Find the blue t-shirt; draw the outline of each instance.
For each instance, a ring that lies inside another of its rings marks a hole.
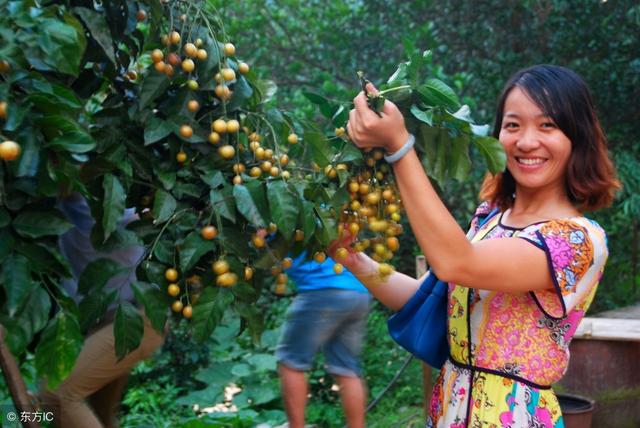
[[[350,290],[368,294],[368,289],[350,272],[346,269],[340,274],[336,274],[333,269],[335,262],[331,258],[327,258],[323,263],[318,263],[314,260],[305,260],[306,256],[306,252],[304,252],[294,259],[291,268],[287,269],[286,272],[296,285],[299,292],[303,292],[330,288]]]

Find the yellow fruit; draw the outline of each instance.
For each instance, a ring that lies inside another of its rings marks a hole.
[[[194,100],[190,100],[187,104],[187,106],[188,110],[194,113],[198,111],[200,107],[198,101]]]
[[[221,74],[224,80],[227,81],[232,81],[236,79],[236,76],[234,70],[230,68],[224,68],[223,70],[222,68]]]
[[[204,43],[202,39],[201,38],[197,38],[195,42],[196,47],[201,48],[199,47],[203,46],[203,42]]]
[[[147,18],[147,13],[143,10],[141,9],[137,11],[136,15],[136,19],[138,22],[142,22],[146,20]]]
[[[21,150],[20,145],[13,141],[7,140],[0,144],[0,159],[7,161],[12,161],[18,158],[20,154]]]
[[[125,76],[129,81],[133,81],[137,80],[138,76],[137,72],[134,70],[128,70]]]
[[[278,230],[278,226],[274,223],[272,222],[268,225],[267,229],[269,233],[276,233]]]
[[[172,52],[167,55],[167,62],[173,66],[177,66],[180,65],[181,61],[180,57],[175,53]]]
[[[400,246],[398,238],[394,237],[388,237],[386,240],[386,244],[388,249],[392,251],[396,251],[398,250]]]
[[[220,134],[228,132],[227,131],[227,123],[226,121],[221,119],[216,119],[212,124],[212,129],[216,132]]]
[[[223,81],[222,75],[219,72],[214,75],[214,80],[218,83],[222,83]]]
[[[167,289],[167,292],[170,296],[175,297],[179,295],[181,290],[180,291],[180,287],[177,284],[173,283],[171,285],[170,283]]]
[[[219,155],[223,158],[226,159],[231,159],[235,154],[235,150],[233,146],[229,145],[222,145],[218,150]]]
[[[185,152],[181,151],[176,154],[176,158],[177,162],[182,163],[184,163],[187,159],[187,155]]]
[[[193,137],[193,131],[192,127],[186,124],[183,124],[180,128],[179,132],[181,137],[186,138],[190,138],[192,135]]]
[[[220,99],[225,100],[229,99],[231,96],[231,92],[228,86],[221,84],[215,87],[214,91],[215,93]]]
[[[189,79],[187,82],[187,85],[189,89],[194,91],[198,89],[199,87],[199,85],[197,81],[193,79]]]
[[[269,161],[264,161],[260,166],[261,170],[265,172],[269,172],[272,167],[272,163]]]
[[[231,43],[225,43],[223,49],[226,56],[233,56],[235,53],[235,46]]]
[[[235,174],[240,174],[245,172],[246,168],[244,164],[240,163],[237,163],[233,165],[232,169]]]
[[[244,273],[244,277],[247,281],[252,279],[254,273],[254,269],[253,268],[249,266],[245,266]]]
[[[331,179],[333,179],[337,177],[337,170],[331,165],[327,165],[325,168],[324,173],[325,171],[325,175]]]
[[[323,263],[326,259],[326,255],[324,252],[320,251],[314,254],[314,260],[318,263]]]
[[[193,314],[193,310],[191,305],[188,305],[184,307],[182,311],[182,315],[186,318],[191,318]]]
[[[335,260],[337,260],[341,261],[347,258],[349,254],[348,250],[346,248],[342,247],[341,247],[337,249],[335,253]]]
[[[8,61],[4,60],[1,60],[0,63],[0,73],[4,73],[8,72],[11,68],[11,66]]]
[[[357,235],[360,229],[359,223],[353,222],[349,224],[349,230],[352,235]]]
[[[356,181],[351,181],[350,183],[349,181],[348,189],[350,193],[357,193],[359,189],[360,186],[359,185]]]
[[[304,232],[301,230],[296,228],[294,236],[295,241],[303,241],[305,236]]]
[[[282,171],[281,175],[283,178],[283,179],[287,180],[290,178],[290,174],[289,171]]]
[[[387,276],[394,272],[394,267],[386,263],[381,263],[378,268],[378,271],[381,276]]]
[[[248,73],[250,69],[249,65],[243,62],[240,62],[238,65],[238,69],[239,73],[243,74],[247,74]]]
[[[183,304],[180,300],[177,300],[172,303],[171,308],[174,312],[179,313],[182,311],[184,305]]]
[[[392,190],[390,189],[386,189],[382,192],[382,196],[385,200],[390,202],[391,201],[394,199],[394,194]]]
[[[216,280],[216,284],[219,286],[226,287],[230,287],[236,284],[238,279],[237,275],[235,273],[231,272],[227,272],[220,275],[218,276]]]
[[[261,141],[261,137],[258,133],[254,132],[250,134],[248,138],[249,140],[250,141],[255,142],[259,142]]]
[[[298,136],[294,133],[292,133],[288,135],[287,140],[289,144],[297,144],[299,139],[298,140]]]
[[[269,171],[269,175],[273,177],[277,177],[280,173],[280,171],[278,167],[272,166]]]
[[[196,46],[192,43],[188,43],[184,45],[183,49],[185,54],[190,57],[195,57],[197,53],[198,50]]]
[[[401,220],[401,216],[398,212],[391,214],[391,219],[397,222],[399,222]]]
[[[172,268],[168,268],[165,272],[165,277],[168,281],[173,283],[173,282],[177,281],[178,277],[178,273],[176,269]]]
[[[212,225],[208,225],[208,226],[203,227],[201,231],[201,235],[203,239],[210,240],[214,239],[217,236],[218,232],[216,227]]]
[[[197,58],[202,61],[206,60],[208,56],[207,51],[204,49],[198,49],[196,55]]]
[[[286,166],[289,162],[289,156],[285,154],[284,154],[280,156],[279,161],[279,162],[282,167]]]
[[[276,280],[276,284],[286,284],[288,280],[288,275],[285,273],[281,273],[277,275]]]
[[[333,269],[336,274],[340,274],[343,272],[344,268],[342,264],[338,263],[336,263],[333,267]]]
[[[151,58],[154,63],[158,63],[162,61],[164,59],[164,55],[162,51],[159,49],[154,49],[151,54]]]
[[[183,70],[188,73],[192,72],[195,68],[195,64],[192,59],[184,59],[186,60],[182,61],[182,65],[181,65]]]
[[[339,137],[345,135],[345,129],[342,127],[338,127],[340,128],[335,128],[335,135]]]
[[[215,132],[211,132],[208,137],[208,141],[212,144],[218,144],[218,143],[220,140],[220,134],[214,131]]]
[[[292,258],[288,257],[286,257],[282,262],[282,269],[285,270],[291,268],[293,262]]]
[[[176,31],[172,31],[169,35],[169,42],[172,44],[176,45],[180,43],[181,39],[181,38],[180,34]]]
[[[238,121],[234,119],[227,121],[227,132],[230,133],[235,133],[239,131],[240,127],[240,125]]]
[[[369,193],[366,197],[366,202],[370,205],[377,205],[381,198],[381,195],[377,192],[372,192],[374,193]]]
[[[258,167],[252,167],[249,172],[249,175],[254,178],[259,178],[262,173],[261,169]]]
[[[263,248],[265,245],[265,241],[263,237],[257,235],[253,235],[252,240],[253,245],[257,248]]]
[[[229,271],[230,267],[229,263],[225,260],[221,259],[213,263],[212,268],[213,272],[217,274],[217,275],[221,275]]]
[[[162,73],[165,72],[165,67],[168,65],[161,61],[159,62],[154,63],[154,66],[155,70]]]
[[[235,175],[232,180],[232,181],[234,185],[238,185],[243,183],[243,180],[241,176],[239,175]]]
[[[281,296],[285,294],[286,292],[286,282],[284,283],[276,283],[275,292],[276,295],[280,295]]]

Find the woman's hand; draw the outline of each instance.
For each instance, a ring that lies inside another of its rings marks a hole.
[[[383,148],[388,153],[392,153],[400,149],[408,139],[409,135],[404,122],[404,117],[395,104],[390,101],[386,100],[381,113],[382,118],[369,108],[365,92],[361,92],[354,99],[354,104],[355,108],[350,112],[347,127],[349,135],[355,145],[361,149]],[[368,84],[367,90],[372,93],[378,92],[372,84]]]
[[[352,245],[355,241],[355,236],[350,233],[346,226],[345,229],[337,239],[331,242],[326,250],[326,252],[334,261],[343,265],[351,272],[355,274],[354,270],[359,272],[359,266],[362,262],[364,258],[360,256],[364,254],[355,251]],[[347,251],[347,257],[336,258],[336,251],[340,248],[345,248]]]

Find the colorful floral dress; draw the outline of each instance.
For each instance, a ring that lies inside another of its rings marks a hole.
[[[497,214],[479,228],[479,219],[488,214],[491,208],[483,203],[476,212],[468,236],[472,241],[510,237],[525,239],[546,253],[555,289],[523,293],[510,293],[473,289],[453,284],[449,285],[448,330],[451,357],[443,366],[434,390],[427,427],[450,428],[476,427],[481,428],[505,427],[512,428],[558,428],[564,425],[558,401],[550,386],[562,377],[568,366],[570,341],[593,298],[608,255],[605,233],[598,224],[584,217],[555,220],[537,223],[521,229],[512,228],[501,223],[502,214]]]

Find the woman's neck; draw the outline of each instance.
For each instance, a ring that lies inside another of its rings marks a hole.
[[[511,226],[522,226],[541,221],[549,220],[557,218],[567,218],[582,215],[571,202],[565,192],[529,192],[520,188],[516,193],[514,203],[508,214],[508,224]]]

